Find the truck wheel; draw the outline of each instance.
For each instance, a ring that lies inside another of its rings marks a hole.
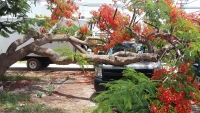
[[[38,59],[34,58],[32,58],[28,60],[27,63],[27,67],[29,70],[36,71],[40,69],[41,67],[41,63]]]
[[[47,68],[49,65],[49,63],[42,63],[42,68]]]

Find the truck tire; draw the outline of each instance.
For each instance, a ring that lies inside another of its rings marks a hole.
[[[41,63],[38,59],[34,58],[32,58],[28,60],[27,63],[27,67],[29,70],[36,71],[40,69],[42,64]]]

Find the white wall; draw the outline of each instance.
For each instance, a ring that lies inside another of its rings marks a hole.
[[[5,53],[6,52],[8,47],[9,47],[11,43],[18,39],[23,37],[25,35],[19,34],[16,32],[14,34],[10,34],[9,37],[10,38],[5,38],[2,36],[0,36],[0,54],[3,53]],[[55,49],[59,47],[57,46],[61,43],[55,42],[51,43],[49,43],[42,46],[42,47],[47,48]],[[25,45],[29,44],[35,40],[32,39],[28,40],[28,41],[17,48],[18,49],[25,46]],[[63,42],[62,45],[65,46],[69,46],[71,50],[74,50],[74,48],[71,44],[67,42]],[[81,26],[82,26],[88,22],[84,19],[80,19],[79,22]],[[4,21],[8,19],[6,18],[0,18],[0,21]],[[9,20],[15,21],[17,19],[15,18],[10,18]],[[39,31],[39,27],[35,26],[34,28],[38,29]],[[77,20],[76,22],[73,23],[77,25],[78,25],[78,24]],[[65,20],[61,23],[65,24],[66,22]],[[31,56],[35,56],[34,54],[30,54]]]

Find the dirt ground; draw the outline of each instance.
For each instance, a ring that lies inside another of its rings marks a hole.
[[[2,84],[8,88],[10,88],[11,92],[21,94],[30,94],[32,98],[31,97],[31,102],[35,103],[38,102],[46,105],[46,107],[53,108],[57,108],[61,109],[66,113],[91,113],[94,108],[95,108],[95,104],[92,100],[92,98],[96,96],[96,94],[93,86],[93,82],[94,72],[92,71],[87,71],[84,73],[81,71],[52,71],[48,70],[38,71],[30,72],[32,71],[13,71],[10,70],[6,72],[6,75],[10,75],[11,76],[16,75],[20,75],[28,77],[39,77],[40,81],[27,80],[23,80],[18,82],[7,82]],[[192,104],[192,113],[200,113],[200,108],[195,105]],[[48,95],[48,90],[46,89],[50,86],[52,86],[55,88],[51,96]],[[39,91],[43,93],[42,98],[37,97],[37,92]]]
[[[7,83],[6,87],[10,88],[13,92],[23,94],[31,94],[31,97],[32,95],[31,101],[45,104],[47,107],[64,109],[63,110],[67,113],[90,113],[95,106],[95,102],[92,102],[92,98],[96,95],[93,85],[93,81],[94,73],[93,71],[86,71],[85,73],[81,71],[33,71],[35,72],[27,71],[11,71],[11,70],[6,72],[6,75],[20,75],[28,77],[40,77],[40,82],[24,80],[20,81],[19,82]],[[48,90],[46,89],[50,86],[52,86],[55,88],[51,96],[48,95]],[[38,91],[42,92],[42,98],[37,97],[37,93]]]

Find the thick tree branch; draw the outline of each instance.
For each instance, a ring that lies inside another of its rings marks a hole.
[[[164,38],[164,39],[168,37],[170,34],[168,33],[162,33],[164,34],[160,33],[155,33],[154,37],[156,38],[161,37],[159,38]]]
[[[159,57],[157,54],[151,53],[138,54],[130,53],[127,54],[127,57],[121,57],[120,54],[124,53],[122,51],[121,53],[117,53],[113,55],[109,56],[110,55],[99,55],[83,54],[85,59],[86,59],[93,62],[100,63],[98,62],[105,63],[116,65],[126,65],[132,63],[143,61],[149,61],[154,62],[158,61]],[[58,64],[66,64],[73,63],[76,61],[72,62],[71,59],[66,58],[68,57],[62,57],[57,53],[50,49],[48,49],[40,47],[43,43],[44,45],[45,39],[50,39],[46,37],[42,40],[40,39],[35,42],[34,42],[29,45],[28,46],[28,53],[32,53],[43,56],[48,57],[55,63]],[[80,45],[79,47],[78,44],[72,42],[72,44],[80,49]],[[87,52],[83,52],[81,49],[81,52],[85,53]],[[119,55],[119,56],[115,56],[115,55]],[[40,42],[42,43],[37,43]]]
[[[70,42],[78,51],[82,53],[87,54],[87,52],[81,47],[77,44],[73,42]]]
[[[106,63],[116,65],[126,65],[132,63],[143,61],[148,61],[155,62],[159,59],[157,54],[150,53],[138,54],[130,53],[128,54],[132,56],[122,57],[120,55],[121,54],[123,53],[117,53],[114,55],[110,55],[112,56],[106,55],[99,55],[83,54],[83,56],[86,60],[98,63]],[[62,57],[57,53],[50,49],[43,48],[39,46],[34,43],[33,43],[29,45],[28,46],[28,52],[43,56],[48,57],[55,63],[58,64],[65,64],[74,63],[75,61],[74,62],[69,59],[66,57]],[[114,56],[118,54],[119,56]]]
[[[99,37],[89,36],[87,38],[86,36],[85,42],[88,42],[90,40],[98,40],[103,42],[107,42],[105,40]]]
[[[117,52],[111,55],[112,56],[126,57],[134,57],[138,55],[138,53],[131,52],[127,51],[121,51]],[[148,54],[150,54],[149,52]]]
[[[157,62],[158,60],[159,59],[157,54],[147,53],[143,53],[145,54],[135,54],[135,56],[127,57],[113,56],[112,54],[111,56],[107,55],[98,55],[84,54],[84,58],[87,60],[92,61],[90,62],[101,63],[107,64],[120,65],[127,65],[131,63],[135,63],[137,62],[144,61]]]
[[[73,36],[67,35],[59,35],[45,34],[43,38],[39,39],[38,38],[35,42],[31,42],[33,43],[37,45],[37,46],[41,46],[47,43],[50,43],[60,41],[70,42],[74,44],[75,47],[77,44],[79,45],[94,46],[103,46],[105,45],[93,44],[89,43],[86,41],[84,41],[80,40]],[[76,48],[78,49],[84,53],[85,53],[85,52],[79,49],[79,47]],[[98,40],[100,39],[98,38],[94,38]],[[90,36],[89,38],[91,38]]]
[[[32,31],[29,31],[29,33],[23,36],[25,37],[18,39],[12,43],[11,44],[8,48],[6,52],[6,53],[10,54],[14,52],[15,52],[16,48],[27,41],[31,38],[37,36],[36,32]]]
[[[62,65],[67,64],[74,63],[76,63],[71,60],[72,59],[67,58],[67,55],[66,57],[62,57],[57,53],[55,52],[51,49],[47,48],[43,48],[34,44],[32,44],[28,46],[29,49],[28,50],[32,53],[42,56],[47,57],[49,57],[54,63]]]

